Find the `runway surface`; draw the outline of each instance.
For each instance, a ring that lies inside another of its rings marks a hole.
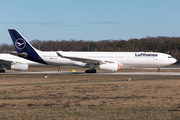
[[[94,76],[103,75],[123,75],[125,76],[130,75],[129,78],[132,75],[148,76],[152,76],[151,78],[147,77],[135,79],[132,79],[132,81],[150,80],[167,79],[176,78],[180,78],[180,72],[162,72],[160,73],[147,71],[145,72],[123,72],[103,72],[91,73],[85,74],[84,71],[77,72],[65,71],[60,72],[56,71],[39,71],[35,72],[13,71],[6,71],[6,73],[0,73],[1,76],[6,75],[46,75],[44,76],[49,75],[90,75]],[[0,87],[1,87],[24,86],[40,85],[44,85],[61,84],[66,84],[83,83],[94,83],[111,82],[115,82],[130,81],[126,79],[123,80],[115,80],[97,81],[87,81],[75,82],[77,81],[71,82],[63,82],[41,83],[32,83],[20,84],[16,84],[0,85]]]
[[[149,71],[145,72],[105,72],[89,73],[85,74],[84,71],[77,72],[65,71],[60,72],[56,71],[42,71],[32,72],[16,71],[6,71],[6,73],[0,73],[0,75],[7,74],[24,74],[22,75],[27,74],[37,74],[52,75],[66,75],[70,74],[85,75],[156,75],[163,76],[161,75],[166,76],[166,75],[169,76],[169,75],[176,76],[180,76],[180,72],[159,72],[161,73],[153,72],[147,72]]]

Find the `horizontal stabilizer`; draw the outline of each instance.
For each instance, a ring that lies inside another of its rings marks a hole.
[[[5,53],[9,53],[9,54],[21,57],[26,58],[27,57],[27,53],[23,53],[11,52],[7,52]]]

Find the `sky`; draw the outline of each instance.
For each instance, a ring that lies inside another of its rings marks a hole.
[[[8,29],[15,29],[19,31],[23,35],[26,40],[31,41],[35,39],[42,40],[83,40],[87,41],[91,40],[95,41],[102,40],[127,40],[135,38],[140,39],[148,36],[153,37],[161,36],[174,37],[180,37],[180,6],[180,0],[0,0],[0,44],[12,44],[12,41],[8,32]]]

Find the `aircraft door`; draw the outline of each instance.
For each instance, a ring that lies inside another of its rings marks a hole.
[[[159,61],[163,61],[163,56],[161,54],[159,57]]]
[[[159,59],[157,58],[153,58],[154,63],[157,64],[159,63]]]

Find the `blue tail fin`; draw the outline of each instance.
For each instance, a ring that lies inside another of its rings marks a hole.
[[[27,54],[26,59],[27,59],[37,62],[45,64],[48,64],[43,60],[42,59],[38,54],[37,51],[42,52],[36,49],[22,36],[17,30],[13,29],[8,29],[9,33],[11,37],[17,52],[18,53],[25,53]]]

